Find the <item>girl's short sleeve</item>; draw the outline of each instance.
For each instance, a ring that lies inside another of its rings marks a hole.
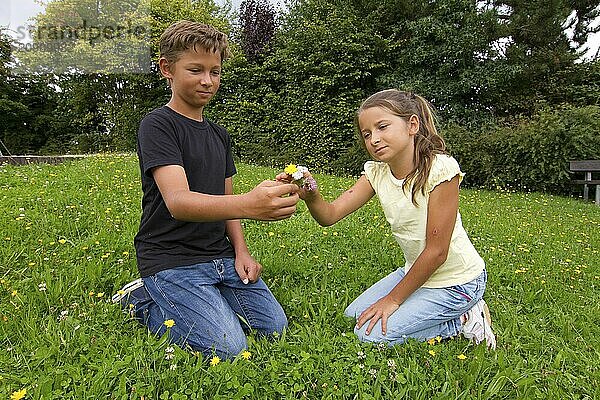
[[[452,180],[455,176],[459,175],[459,184],[461,183],[465,174],[460,169],[458,162],[453,157],[446,155],[436,155],[430,171],[429,177],[425,189],[425,193],[430,193],[435,187],[441,183]]]
[[[372,183],[375,175],[375,162],[371,161],[367,161],[364,165],[362,174],[366,176],[367,179]]]
[[[385,173],[386,164],[382,162],[368,161],[364,164],[364,168],[362,174],[366,176],[367,179],[370,183],[374,188],[379,180],[380,181]]]

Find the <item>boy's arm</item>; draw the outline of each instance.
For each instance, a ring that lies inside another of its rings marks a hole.
[[[225,221],[227,235],[235,251],[235,268],[243,283],[256,282],[260,275],[262,268],[261,264],[256,261],[251,255],[248,248],[245,240],[242,226],[239,219],[234,219]],[[233,179],[230,177],[225,179],[225,195],[233,195]]]
[[[373,197],[375,192],[367,179],[363,174],[352,187],[343,193],[336,199],[330,203],[324,200],[317,188],[314,192],[307,191],[304,199],[311,214],[318,223],[323,226],[329,226],[334,224],[346,216],[355,211],[365,204]]]
[[[298,199],[297,193],[298,189],[297,185],[265,180],[249,192],[237,195],[211,195],[190,191],[185,171],[181,165],[166,165],[152,169],[152,173],[167,207],[172,216],[178,220],[194,222],[200,222],[225,220],[246,218],[260,220],[279,220],[289,217],[295,212]]]

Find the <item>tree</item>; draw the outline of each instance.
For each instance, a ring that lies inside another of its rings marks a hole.
[[[239,18],[241,26],[241,45],[247,59],[251,62],[256,62],[261,54],[265,51],[273,38],[276,26],[275,21],[275,12],[273,7],[268,0],[243,0],[240,5],[240,11]]]
[[[213,24],[221,30],[229,31],[229,24],[212,0],[176,0],[167,2],[156,0],[83,0],[75,2],[67,0],[52,0],[47,3],[45,11],[37,17],[32,32],[33,43],[17,52],[19,62],[9,88],[0,93],[12,93],[18,90],[18,95],[6,95],[7,99],[20,99],[22,115],[13,118],[8,140],[21,151],[42,152],[133,150],[136,144],[136,135],[139,122],[146,113],[169,100],[169,91],[159,74],[155,63],[158,58],[158,40],[165,28],[177,20],[186,19]],[[44,99],[43,105],[48,108],[38,107],[38,99]],[[6,113],[2,117],[7,118],[13,114]],[[18,110],[13,103],[11,110]]]
[[[486,2],[490,8],[497,11],[501,35],[498,39],[502,43],[503,51],[502,57],[499,62],[504,84],[498,87],[491,98],[498,116],[510,116],[518,114],[531,115],[547,105],[557,105],[570,100],[555,97],[554,93],[561,92],[565,88],[555,86],[562,82],[568,85],[568,75],[581,73],[585,70],[576,67],[579,52],[591,33],[600,29],[591,27],[591,22],[599,16],[600,8],[595,0],[504,0]],[[573,38],[568,38],[567,29],[573,29]],[[572,75],[572,79],[581,80],[576,75]]]
[[[373,89],[376,78],[385,65],[386,42],[363,26],[359,16],[350,9],[338,7],[331,0],[307,0],[290,7],[271,45],[271,51],[264,55],[260,64],[248,63],[244,57],[236,57],[226,66],[219,98],[208,110],[217,119],[230,130],[238,153],[245,160],[266,164],[283,165],[292,161],[305,163],[323,171],[357,172],[363,159],[362,150],[357,144],[353,123],[353,114],[360,100]]]
[[[482,10],[473,0],[443,0],[433,1],[417,0],[410,2],[389,0],[381,5],[369,8],[373,3],[362,4],[367,19],[372,22],[381,15],[392,15],[395,20],[389,20],[389,25],[381,27],[375,25],[378,32],[390,40],[390,52],[388,56],[389,70],[379,78],[379,89],[394,87],[415,91],[430,100],[436,107],[445,120],[458,119],[465,123],[489,117],[493,112],[493,104],[487,96],[503,83],[501,77],[504,71],[498,70],[495,60],[499,57],[498,51],[490,45],[498,38],[497,13],[493,10]],[[401,6],[406,6],[402,11],[396,10]],[[389,11],[386,7],[393,7]]]

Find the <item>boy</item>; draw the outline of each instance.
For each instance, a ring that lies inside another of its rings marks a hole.
[[[151,112],[141,122],[138,134],[138,151],[143,191],[141,223],[135,240],[138,268],[142,278],[128,284],[112,298],[131,310],[152,332],[162,335],[168,327],[170,340],[210,355],[215,353],[222,358],[234,357],[246,347],[245,331],[252,329],[261,335],[281,333],[288,323],[282,308],[259,276],[262,266],[249,254],[239,219],[280,220],[294,214],[298,198],[296,185],[269,181],[262,182],[248,193],[233,195],[232,177],[236,172],[232,157],[230,137],[225,129],[203,118],[203,109],[219,88],[222,62],[229,54],[227,36],[210,26],[190,21],[180,21],[168,27],[161,37],[159,66],[172,91],[172,97],[166,105]]]

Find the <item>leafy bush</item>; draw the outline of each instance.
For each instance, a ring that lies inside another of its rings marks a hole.
[[[272,49],[259,63],[251,64],[241,55],[227,64],[219,98],[209,107],[208,112],[230,131],[238,154],[244,161],[269,165],[281,165],[290,161],[299,162],[321,171],[355,172],[364,163],[364,157],[358,160],[353,156],[356,152],[353,114],[362,99],[375,90],[374,78],[383,66],[383,56],[387,42],[363,29],[357,16],[349,11],[333,8],[319,1],[313,1],[291,10],[286,22],[272,43]]]
[[[571,176],[568,170],[568,162],[572,159],[600,159],[600,107],[596,106],[581,107],[563,106],[558,108],[542,110],[529,120],[520,119],[504,125],[490,125],[470,130],[454,125],[447,126],[444,130],[449,147],[467,174],[465,183],[472,186],[509,187],[521,190],[530,190],[561,194],[571,193],[574,189],[570,183]]]

